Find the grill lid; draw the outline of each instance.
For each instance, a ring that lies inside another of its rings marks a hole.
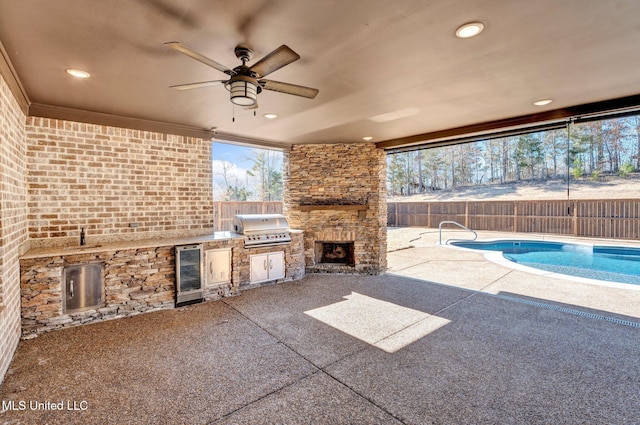
[[[288,221],[282,214],[240,214],[235,216],[233,221],[234,231],[239,234],[246,235],[255,235],[288,232]]]

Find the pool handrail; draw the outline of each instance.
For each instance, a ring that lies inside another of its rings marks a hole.
[[[474,235],[473,239],[465,239],[451,238],[446,240],[444,244],[448,244],[451,241],[472,241],[476,240],[478,236],[476,232],[473,230],[455,221],[441,221],[439,224],[439,245],[442,245],[442,225],[445,224],[453,224],[461,228],[470,232]]]

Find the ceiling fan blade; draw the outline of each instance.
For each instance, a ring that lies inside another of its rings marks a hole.
[[[175,85],[169,87],[178,90],[187,90],[218,85],[222,84],[228,80],[211,80],[213,81],[208,81]]]
[[[250,71],[255,72],[259,77],[263,77],[301,58],[300,56],[286,45],[282,45],[261,59],[256,63],[250,67]]]
[[[166,42],[165,45],[181,53],[199,61],[205,64],[229,75],[234,75],[235,72],[223,65],[201,54],[194,51],[178,42]]]
[[[264,89],[284,93],[303,97],[312,99],[315,98],[319,91],[318,89],[297,85],[270,80],[262,79],[258,81],[263,88]]]

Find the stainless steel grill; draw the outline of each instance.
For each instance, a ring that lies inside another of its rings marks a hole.
[[[245,243],[245,247],[255,247],[277,245],[288,244],[291,240],[287,220],[283,215],[277,214],[241,214],[234,217],[233,224],[235,233],[242,235]]]

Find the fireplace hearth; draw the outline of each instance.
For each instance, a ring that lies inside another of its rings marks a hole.
[[[355,266],[354,243],[352,242],[342,242],[320,241],[315,241],[315,260],[317,264],[333,264],[351,266]]]

